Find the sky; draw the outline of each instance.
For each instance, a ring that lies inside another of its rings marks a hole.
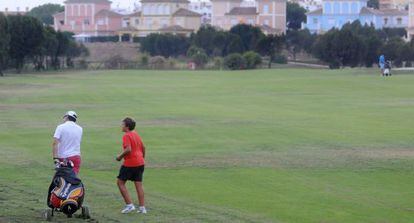
[[[64,4],[62,3],[66,0],[0,0],[0,11],[4,11],[6,7],[7,8],[11,11],[16,11],[17,7],[19,7],[21,11],[25,11],[26,7],[32,8],[42,4],[51,3]],[[112,7],[116,8],[118,6],[121,8],[129,9],[127,8],[133,8],[134,2],[136,2],[139,0],[110,0],[114,3],[112,3]]]

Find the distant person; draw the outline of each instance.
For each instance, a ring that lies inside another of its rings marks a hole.
[[[53,148],[53,156],[54,162],[62,161],[65,159],[69,160],[73,162],[73,169],[76,174],[78,174],[80,170],[81,160],[81,154],[80,147],[82,138],[83,130],[80,126],[76,123],[78,116],[75,111],[68,111],[63,117],[63,123],[57,127],[53,136],[54,141],[52,146]]]
[[[128,180],[134,182],[139,202],[139,206],[138,213],[146,214],[147,212],[144,201],[144,192],[142,183],[143,179],[144,168],[145,160],[145,147],[140,137],[136,131],[134,131],[136,123],[133,119],[129,118],[125,118],[122,122],[121,129],[125,133],[122,139],[123,143],[122,147],[123,149],[122,153],[116,157],[117,162],[118,161],[124,160],[119,172],[117,183],[121,194],[124,200],[126,205],[120,213],[128,213],[134,211],[135,207],[132,201],[125,184]]]
[[[390,76],[392,75],[391,70],[391,65],[392,67],[391,62],[390,60],[389,60],[385,62],[384,69],[384,76]]]
[[[378,62],[381,71],[381,75],[384,76],[385,62],[386,64],[385,57],[382,53],[379,58],[379,64]]]

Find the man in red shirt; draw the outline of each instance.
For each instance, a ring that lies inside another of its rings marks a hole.
[[[133,205],[132,201],[125,184],[126,184],[127,179],[134,182],[139,202],[139,206],[138,213],[146,214],[147,213],[144,202],[144,194],[142,182],[145,160],[144,162],[145,154],[145,147],[140,137],[134,129],[136,124],[134,120],[130,118],[125,118],[122,122],[122,131],[125,133],[123,137],[123,152],[115,158],[118,161],[124,160],[119,172],[117,183],[122,196],[126,204],[125,208],[120,213],[128,213],[135,210],[135,206]]]

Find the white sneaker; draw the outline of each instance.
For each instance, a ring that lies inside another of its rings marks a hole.
[[[137,212],[137,213],[146,214],[147,212],[146,208],[144,207],[139,207],[138,211]]]
[[[128,206],[127,204],[121,212],[122,213],[124,214],[129,213],[135,210],[135,206],[133,204],[129,204]]]

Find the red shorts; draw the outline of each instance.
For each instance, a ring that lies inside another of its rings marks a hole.
[[[69,157],[65,158],[73,162],[74,166],[73,169],[76,174],[79,174],[80,167],[81,161],[81,157],[79,156],[71,156],[73,157]],[[62,161],[63,161],[63,159],[59,159]]]

